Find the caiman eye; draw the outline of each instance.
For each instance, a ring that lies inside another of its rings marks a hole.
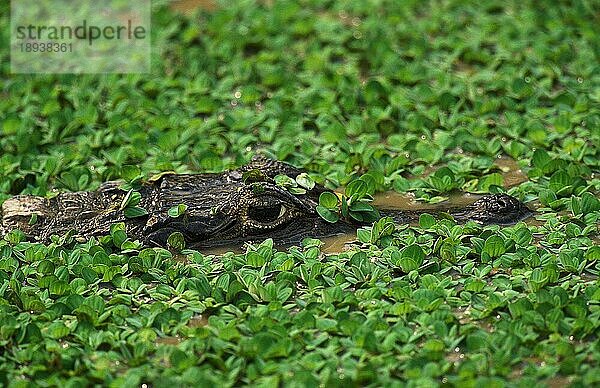
[[[250,219],[260,223],[268,224],[276,221],[286,213],[286,207],[281,204],[274,204],[276,205],[262,206],[254,206],[249,208],[247,214]]]

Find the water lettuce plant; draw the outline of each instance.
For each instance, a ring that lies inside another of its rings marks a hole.
[[[54,236],[50,245],[26,241],[23,232],[11,231],[0,239],[0,385],[13,387],[106,385],[111,386],[343,386],[539,386],[592,386],[600,384],[599,195],[600,91],[597,1],[558,1],[549,6],[531,0],[506,2],[389,0],[345,1],[315,0],[244,1],[220,2],[216,8],[185,15],[171,11],[167,1],[153,1],[153,70],[151,74],[53,75],[9,75],[9,51],[0,48],[0,202],[17,194],[55,195],[62,191],[96,189],[102,182],[121,178],[129,195],[122,205],[130,216],[142,215],[135,185],[164,173],[215,172],[245,164],[257,151],[306,169],[309,174],[295,179],[277,177],[278,183],[299,194],[315,182],[346,192],[320,198],[318,212],[331,222],[340,217],[369,221],[377,219],[370,200],[376,192],[393,190],[433,205],[460,193],[509,192],[536,209],[535,219],[508,227],[456,224],[451,220],[423,214],[415,225],[400,225],[385,217],[361,227],[345,250],[327,251],[327,242],[308,238],[299,246],[280,248],[268,240],[249,244],[243,252],[214,254],[186,249],[176,233],[163,248],[142,247],[117,223],[101,238],[76,242],[71,235]],[[9,40],[9,3],[0,2],[0,39]],[[169,211],[170,217],[185,217],[186,208],[178,206]],[[519,172],[519,182],[511,185],[511,174]]]

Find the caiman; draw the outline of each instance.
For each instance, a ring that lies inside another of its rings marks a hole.
[[[322,219],[316,211],[319,195],[328,189],[318,184],[303,194],[296,195],[274,183],[273,178],[281,173],[295,179],[302,171],[288,164],[256,156],[249,164],[234,170],[216,174],[165,174],[155,181],[143,183],[137,190],[142,196],[138,206],[146,210],[147,215],[127,219],[122,204],[127,192],[121,188],[121,182],[106,182],[97,191],[61,193],[53,198],[20,195],[7,200],[2,205],[0,233],[4,234],[14,229],[20,229],[31,241],[48,242],[53,235],[62,235],[68,232],[81,239],[109,234],[111,224],[123,222],[129,237],[140,240],[146,246],[166,246],[167,238],[174,232],[183,233],[187,247],[194,248],[234,245],[271,238],[278,244],[296,243],[307,237],[324,237],[351,231],[358,225],[343,220],[332,224]],[[532,212],[517,199],[505,194],[484,195],[472,204],[462,208],[442,209],[459,222],[474,221],[484,224],[513,224],[529,216]],[[391,216],[396,222],[405,223],[418,218],[419,211],[380,210],[382,215]],[[184,214],[177,217],[169,216],[168,210],[181,204],[188,206]]]

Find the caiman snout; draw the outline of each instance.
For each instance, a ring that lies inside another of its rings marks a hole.
[[[462,222],[471,220],[481,223],[485,225],[489,224],[506,225],[514,224],[528,217],[533,213],[529,208],[516,198],[506,194],[492,194],[484,196],[465,208],[449,212],[456,220]]]

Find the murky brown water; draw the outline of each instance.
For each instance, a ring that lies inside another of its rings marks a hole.
[[[328,254],[334,254],[342,252],[348,249],[350,244],[356,241],[356,232],[344,234],[323,238],[320,240],[324,243],[321,247],[321,252]]]
[[[190,319],[187,326],[192,328],[203,327],[208,325],[208,315],[206,314],[200,314]]]
[[[430,204],[416,200],[414,194],[410,193],[399,193],[392,191],[382,193],[375,194],[373,204],[380,209],[401,210],[434,210],[442,208],[457,207],[462,207],[471,204],[481,196],[468,193],[452,193],[448,195],[448,200],[442,202],[437,204]]]
[[[202,314],[191,318],[188,323],[187,326],[191,328],[203,327],[208,325],[208,315]],[[178,335],[174,336],[163,337],[155,339],[156,344],[177,345],[185,339]]]
[[[170,6],[171,9],[182,13],[190,14],[194,12],[198,8],[210,11],[217,9],[217,4],[215,0],[176,0],[171,3]]]
[[[521,170],[519,165],[517,161],[511,158],[507,157],[503,157],[496,159],[495,164],[502,170],[502,174],[504,181],[504,186],[508,188],[518,185],[528,180],[527,175]]]
[[[179,336],[177,335],[178,336],[161,337],[156,339],[155,343],[158,345],[158,344],[169,345],[176,345],[180,343],[183,339]]]

